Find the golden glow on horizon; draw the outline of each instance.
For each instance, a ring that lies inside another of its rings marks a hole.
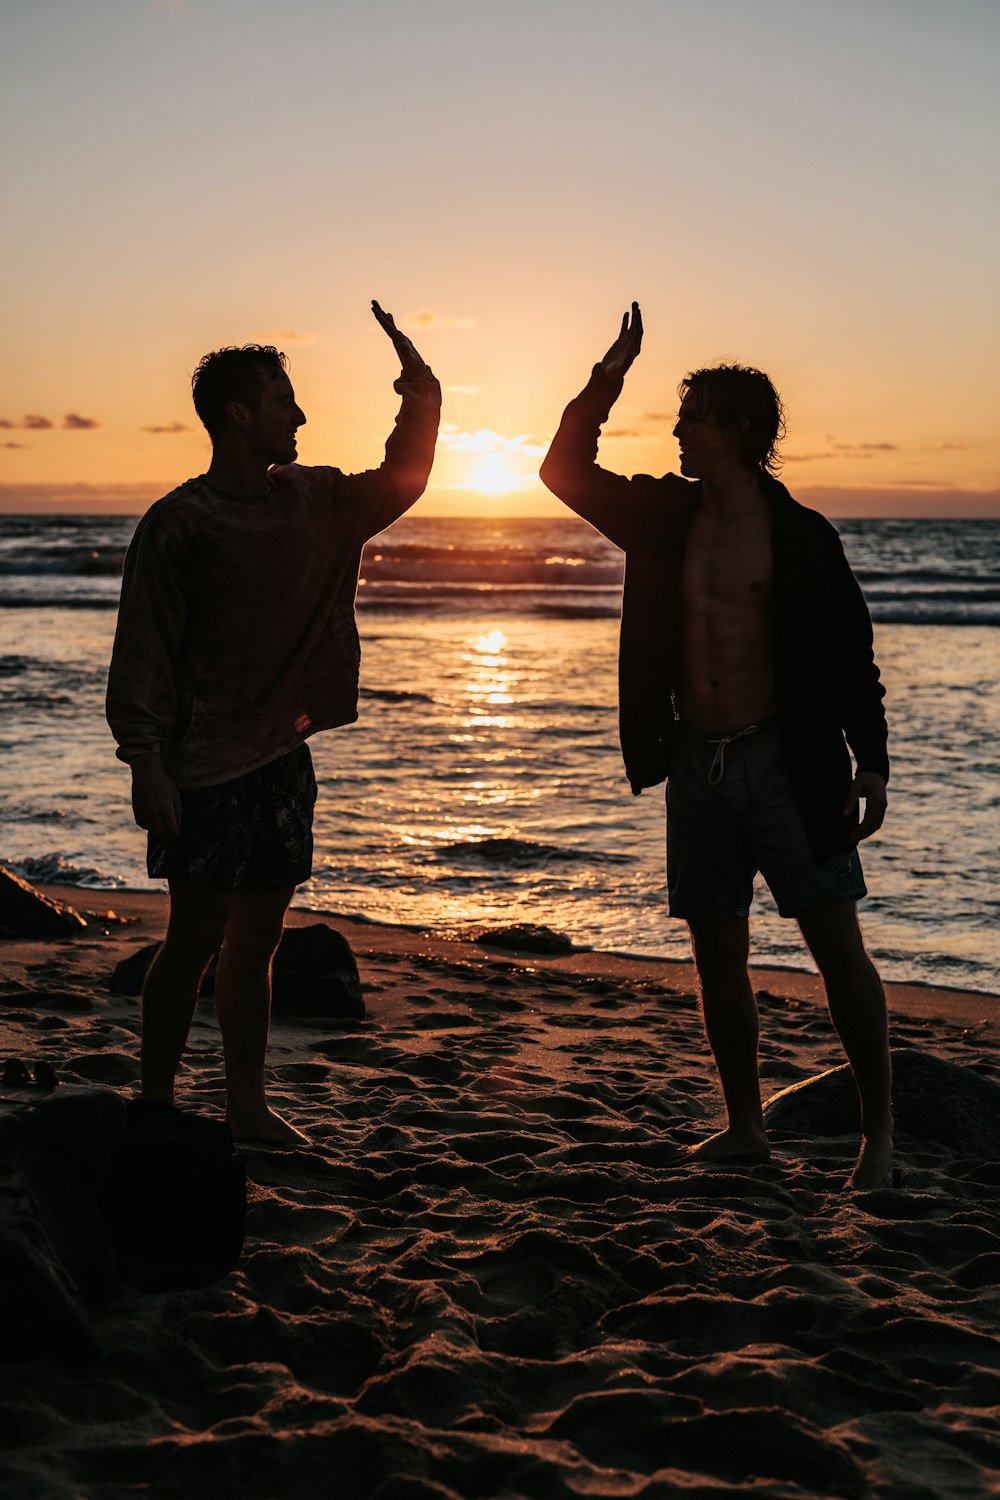
[[[509,493],[517,488],[520,477],[510,460],[500,453],[486,454],[478,460],[469,475],[467,487],[488,496],[497,496]]]

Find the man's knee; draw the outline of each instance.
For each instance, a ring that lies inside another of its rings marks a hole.
[[[853,901],[839,901],[802,913],[798,919],[803,937],[822,975],[843,970],[853,970],[871,964],[858,919],[856,905]]]
[[[170,914],[163,949],[173,956],[185,958],[192,962],[207,962],[221,945],[228,912],[228,893],[171,884]]]
[[[279,946],[284,931],[284,916],[294,891],[263,892],[241,892],[236,894],[225,928],[226,945],[233,952],[259,962],[269,962]]]
[[[696,966],[703,981],[711,982],[716,976],[726,979],[746,969],[749,952],[749,926],[746,918],[722,918],[711,920],[702,920],[688,923]]]

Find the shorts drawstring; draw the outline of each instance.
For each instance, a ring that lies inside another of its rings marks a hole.
[[[757,732],[758,724],[751,724],[734,733],[719,739],[711,739],[707,742],[716,745],[716,752],[708,774],[708,784],[712,786],[718,785],[723,780],[725,761],[725,748],[734,741]]]

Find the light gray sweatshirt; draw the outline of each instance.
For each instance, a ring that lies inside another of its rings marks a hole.
[[[270,470],[266,493],[253,497],[228,495],[200,475],[153,504],[138,524],[126,556],[120,607],[107,691],[107,717],[123,761],[157,750],[168,775],[180,789],[217,785],[271,762],[316,732],[356,720],[360,650],[354,608],[363,544],[405,512],[422,494],[430,472],[440,413],[441,387],[429,372],[415,379],[395,382],[403,401],[380,468],[348,476],[336,468],[289,465]]]

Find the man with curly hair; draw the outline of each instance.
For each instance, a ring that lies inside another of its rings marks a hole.
[[[296,432],[306,422],[287,373],[285,356],[273,347],[255,345],[217,350],[200,361],[192,381],[194,405],[212,440],[209,469],[154,504],[140,521],[128,550],[107,695],[107,715],[122,759],[131,767],[133,815],[148,834],[148,872],[169,882],[170,911],[167,935],[148,973],[143,994],[141,1064],[143,1097],[170,1103],[204,971],[218,951],[215,996],[225,1055],[228,1119],[237,1140],[286,1147],[305,1138],[266,1101],[264,1066],[271,1005],[270,966],[295,887],[310,878],[315,784],[307,738],[357,719],[359,645],[353,606],[364,544],[412,506],[425,489],[433,458],[442,395],[436,378],[390,316],[373,302],[374,316],[393,344],[403,367],[395,386],[403,401],[380,468],[359,474],[297,464]]]
[[[758,1161],[769,1158],[757,1065],[758,1013],[748,971],[750,908],[754,875],[761,871],[784,917],[795,918],[825,983],[830,1012],[853,1070],[861,1101],[862,1144],[850,1184],[862,1189],[891,1182],[892,1130],[887,1012],[881,981],[863,943],[855,904],[866,892],[856,845],[879,829],[886,810],[887,734],[868,611],[833,526],[795,501],[772,473],[784,416],[774,386],[762,372],[738,364],[698,370],[684,379],[675,434],[680,444],[680,475],[623,477],[597,467],[598,434],[642,345],[642,318],[635,303],[583,393],[568,406],[540,473],[547,487],[626,552],[620,659],[620,728],[626,772],[634,794],[667,779],[667,866],[670,913],[688,922],[708,1039],[718,1068],[728,1116],[726,1127],[691,1150],[695,1159]]]

